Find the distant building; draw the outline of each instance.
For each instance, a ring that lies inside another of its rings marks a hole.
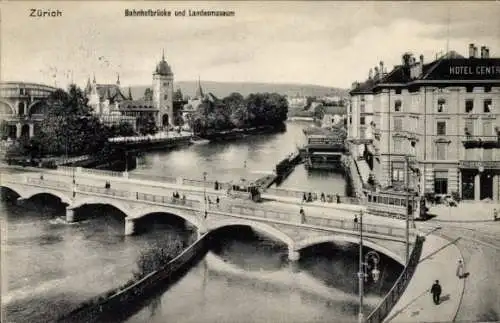
[[[420,193],[455,194],[466,200],[478,200],[487,198],[500,201],[500,58],[490,58],[489,48],[482,46],[480,56],[476,47],[471,43],[467,58],[454,51],[426,64],[422,55],[417,60],[409,53],[402,56],[402,63],[386,74],[382,61],[373,74],[371,70],[368,79],[361,83],[353,83],[348,126],[349,139],[355,144],[364,145],[373,158],[371,167],[378,181],[383,186],[402,187],[406,185]],[[406,179],[408,168],[405,168],[405,157],[410,158],[411,170],[408,183]]]
[[[307,106],[307,98],[304,96],[299,96],[298,94],[294,96],[288,96],[286,97],[290,108],[303,108]]]
[[[48,112],[45,102],[51,93],[55,92],[58,88],[42,84],[22,82],[0,82],[0,120],[6,121],[6,136],[11,139],[25,138],[27,139],[33,137],[38,128],[38,124],[42,121]]]
[[[119,75],[116,84],[97,84],[94,76],[92,84],[89,77],[85,92],[89,100],[89,105],[93,108],[94,112],[104,123],[109,125],[119,123],[124,121],[132,124],[135,129],[142,118],[153,118],[159,128],[166,127],[173,124],[174,120],[173,93],[173,82],[174,76],[170,67],[165,60],[164,54],[162,54],[162,59],[157,65],[153,73],[152,82],[153,94],[151,99],[147,98],[133,99],[129,87],[128,96],[124,95],[121,88]]]

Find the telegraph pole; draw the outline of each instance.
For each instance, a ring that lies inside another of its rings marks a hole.
[[[407,154],[405,157],[406,185],[405,184],[406,192],[406,229],[405,233],[406,243],[406,256],[405,261],[406,259],[406,264],[408,264],[409,258],[409,221],[410,213],[412,209],[410,206],[410,195],[409,174],[409,158]]]

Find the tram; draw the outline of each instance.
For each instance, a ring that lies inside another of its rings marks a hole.
[[[425,204],[425,200],[414,193],[391,191],[369,191],[365,190],[364,192],[367,200],[367,209],[370,213],[402,219],[406,219],[408,213],[412,219],[426,219],[428,209]],[[407,200],[409,203],[407,206]]]
[[[252,182],[248,181],[242,178],[239,182],[235,183],[231,183],[230,187],[227,192],[229,197],[236,198],[251,200],[255,202],[261,202],[262,198],[261,197],[261,192],[259,186]]]

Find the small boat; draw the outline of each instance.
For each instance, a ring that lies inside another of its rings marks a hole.
[[[191,143],[195,145],[200,145],[207,144],[211,141],[210,140],[201,138],[202,137],[197,136],[193,136],[190,141],[191,141]]]

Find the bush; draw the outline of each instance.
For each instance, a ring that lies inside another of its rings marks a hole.
[[[141,253],[137,262],[138,271],[134,273],[134,277],[139,278],[143,277],[148,274],[155,271],[159,270],[165,266],[174,258],[184,249],[184,244],[178,239],[169,238],[166,242],[162,243],[165,246],[159,246],[151,248],[146,250]]]
[[[461,200],[461,198],[458,192],[455,191],[451,193],[451,196],[456,202],[460,202]]]

